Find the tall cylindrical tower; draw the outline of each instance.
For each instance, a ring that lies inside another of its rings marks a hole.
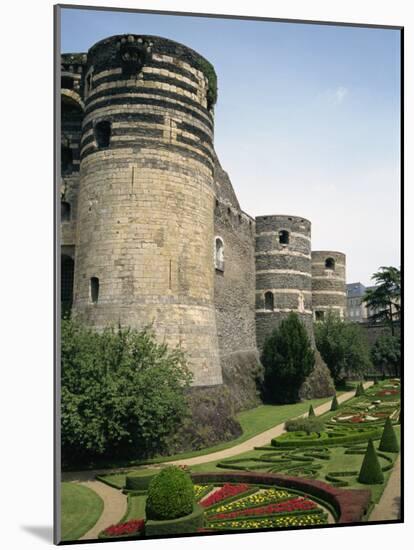
[[[311,223],[303,218],[291,216],[274,215],[256,217],[256,329],[258,346],[261,350],[265,339],[278,324],[283,319],[292,311],[298,314],[306,326],[313,342],[311,279]]]
[[[328,310],[332,310],[338,313],[341,318],[345,318],[346,310],[346,258],[345,254],[335,251],[312,251],[312,301],[314,318],[316,321],[322,320]]]
[[[204,58],[185,46],[159,37],[128,35],[111,37],[96,44],[89,50],[82,83],[85,102],[82,136],[74,292],[74,313],[96,328],[119,324],[139,328],[152,324],[157,336],[171,345],[181,345],[188,355],[195,385],[211,385],[221,383],[214,304],[213,217],[214,208],[213,185],[213,117],[211,107],[213,68]]]

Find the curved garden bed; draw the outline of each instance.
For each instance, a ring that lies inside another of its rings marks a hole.
[[[326,503],[334,509],[337,520],[337,523],[344,524],[361,522],[368,509],[371,498],[371,492],[369,489],[355,490],[349,490],[338,488],[318,480],[293,477],[280,474],[264,474],[252,472],[231,472],[229,473],[192,473],[191,476],[194,482],[198,485],[228,482],[261,485],[271,485],[299,491]]]

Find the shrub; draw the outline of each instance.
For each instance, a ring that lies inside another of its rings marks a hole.
[[[315,324],[315,338],[316,346],[329,369],[334,380],[335,384],[340,384],[348,375],[361,375],[372,370],[372,366],[370,358],[369,346],[366,337],[361,328],[358,324],[341,320],[338,316],[329,311],[324,321]]]
[[[127,522],[114,525],[110,526],[100,533],[98,538],[107,538],[128,537],[140,534],[144,531],[145,523],[144,519],[139,519],[137,520],[131,520]]]
[[[330,409],[330,411],[334,411],[338,410],[339,406],[339,405],[336,394],[334,397],[333,397]]]
[[[316,416],[314,411],[313,406],[311,403],[309,409],[308,413],[308,417],[314,417]]]
[[[158,343],[150,330],[137,331],[125,328],[110,328],[97,332],[72,319],[64,319],[61,325],[61,437],[63,459],[65,464],[91,457],[130,455],[133,451],[135,459],[139,449],[140,457],[145,458],[160,450],[167,436],[176,428],[187,409],[185,394],[192,377],[187,367],[185,357],[181,351]]]
[[[137,490],[144,490],[148,489],[150,482],[157,473],[156,471],[152,470],[146,470],[148,471],[143,471],[131,473],[126,476],[125,485],[125,489],[134,491]]]
[[[390,334],[383,334],[379,336],[371,350],[371,357],[374,364],[377,368],[384,368],[389,367],[393,368],[395,374],[398,376],[400,372],[401,354],[401,344],[399,336],[393,336]]]
[[[193,484],[189,475],[177,466],[170,466],[165,468],[151,480],[148,490],[148,497],[146,503],[146,518],[153,520],[169,520],[179,518],[191,514],[195,503],[195,497]]]
[[[389,452],[395,452],[395,453],[399,451],[399,446],[397,438],[390,418],[388,417],[385,423],[384,428],[380,442],[379,447],[378,447],[380,451]]]
[[[269,402],[290,403],[297,402],[299,398],[299,390],[304,381],[310,375],[315,363],[315,356],[306,329],[296,313],[290,313],[287,319],[283,320],[265,341],[261,359],[265,370],[264,379],[264,396]]]
[[[320,433],[324,431],[325,427],[324,423],[320,420],[315,418],[300,418],[286,421],[284,428],[288,432],[305,432],[308,434],[315,432],[316,433]]]
[[[369,484],[378,484],[383,483],[384,477],[379,461],[372,439],[369,439],[367,448],[361,467],[358,478],[358,483]]]
[[[189,533],[194,533],[202,529],[204,525],[204,508],[198,504],[194,504],[193,511],[189,514],[180,518],[158,521],[160,520],[147,520],[145,526],[145,535],[148,537],[163,535],[173,535]]]
[[[365,394],[365,391],[362,383],[359,383],[356,388],[355,395],[355,397],[359,397]]]

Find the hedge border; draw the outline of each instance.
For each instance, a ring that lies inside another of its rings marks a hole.
[[[354,489],[350,490],[338,488],[318,480],[313,480],[288,476],[280,474],[264,474],[249,472],[242,472],[238,471],[225,474],[217,473],[192,473],[191,476],[194,482],[199,484],[206,483],[226,482],[258,484],[267,485],[277,485],[278,487],[296,490],[303,492],[312,497],[317,497],[321,502],[330,504],[336,512],[337,519],[338,524],[345,524],[362,522],[363,518],[367,511],[371,500],[371,490],[367,489]]]
[[[151,537],[156,536],[173,535],[177,535],[196,532],[198,528],[202,528],[204,525],[204,509],[200,504],[196,503],[191,514],[183,517],[170,520],[147,520],[145,526],[145,536]]]

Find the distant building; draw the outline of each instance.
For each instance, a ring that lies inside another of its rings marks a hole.
[[[367,290],[374,290],[376,286],[365,287],[362,283],[359,282],[355,283],[346,284],[347,304],[347,319],[354,322],[367,322],[372,312],[362,300]]]

